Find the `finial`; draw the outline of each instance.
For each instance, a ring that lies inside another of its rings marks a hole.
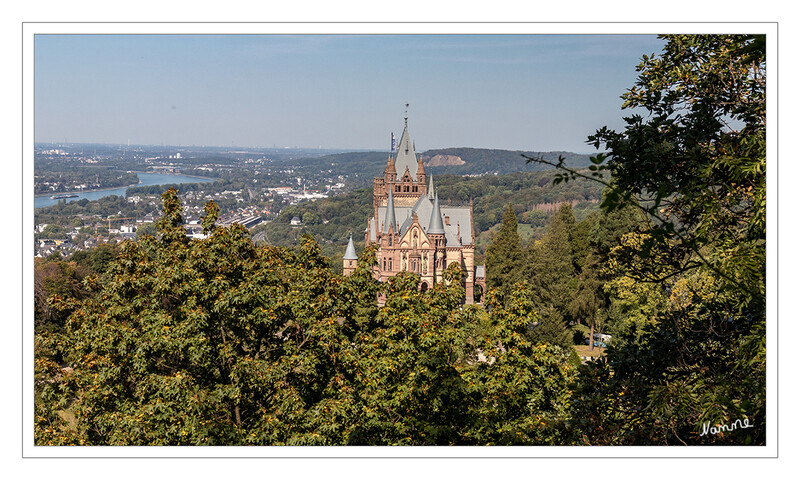
[[[408,109],[409,105],[407,102],[405,105],[406,108],[404,116],[405,124],[407,126],[408,113]]]

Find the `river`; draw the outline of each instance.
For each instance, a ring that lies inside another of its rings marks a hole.
[[[212,182],[216,179],[209,178],[172,174],[150,173],[137,173],[141,183],[133,186],[141,186],[160,185],[190,183],[197,183]],[[124,187],[86,192],[74,192],[79,196],[65,199],[69,202],[83,199],[94,200],[107,196],[115,195],[120,196],[125,196],[126,190],[132,186],[126,186]],[[35,196],[34,203],[34,208],[45,207],[57,204],[58,200],[49,198],[54,194]]]

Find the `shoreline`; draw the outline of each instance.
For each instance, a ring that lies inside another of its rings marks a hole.
[[[35,194],[33,198],[40,198],[45,197],[49,198],[54,195],[67,194],[79,194],[93,193],[113,190],[122,189],[122,188],[127,189],[133,187],[141,186],[142,181],[141,180],[136,184],[124,186],[110,187],[99,189],[82,190],[62,192],[53,192],[45,194]],[[131,171],[131,173],[142,174],[156,174],[170,176],[179,176],[209,180],[211,182],[218,180],[219,179],[190,175],[169,173],[141,172]],[[158,185],[157,183],[152,185]]]

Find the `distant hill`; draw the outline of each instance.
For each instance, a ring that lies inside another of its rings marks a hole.
[[[469,175],[501,175],[519,172],[530,172],[546,170],[551,167],[536,163],[527,163],[522,154],[531,157],[541,157],[546,160],[556,162],[560,156],[565,157],[565,165],[575,168],[581,168],[590,165],[590,155],[562,151],[546,152],[517,151],[460,147],[428,150],[419,154],[425,163],[429,173],[438,174]],[[305,171],[312,173],[327,171],[350,177],[350,188],[360,188],[370,186],[374,177],[382,175],[388,158],[388,152],[349,152],[291,161],[299,174]]]
[[[519,172],[528,172],[545,170],[551,167],[536,163],[527,163],[523,155],[536,158],[541,156],[545,160],[557,162],[560,155],[564,157],[566,166],[577,168],[585,167],[590,165],[590,155],[562,151],[546,152],[516,151],[459,147],[461,148],[452,148],[429,150],[420,154],[424,163],[432,168],[434,174],[438,172],[457,175],[504,174]]]

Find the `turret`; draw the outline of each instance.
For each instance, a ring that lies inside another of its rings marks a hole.
[[[429,235],[444,235],[445,233],[443,221],[438,198],[438,193],[435,193],[434,198],[433,209],[431,215],[430,222],[428,228],[426,232]]]
[[[345,276],[349,276],[355,269],[357,263],[358,257],[355,250],[351,232],[345,254],[343,258],[343,272]]]
[[[430,219],[429,225],[426,231],[427,236],[434,242],[433,268],[433,273],[434,283],[441,281],[445,265],[446,253],[445,232],[438,198],[438,194],[434,194],[434,201]]]
[[[384,180],[386,184],[389,184],[396,181],[397,174],[395,166],[395,162],[393,157],[391,154],[388,158],[386,167],[384,173]]]
[[[417,179],[416,179],[420,184],[424,185],[426,177],[426,173],[425,169],[424,164],[421,157],[418,157],[417,169],[416,176],[417,174]]]
[[[386,209],[383,225],[382,233],[385,234],[389,233],[391,230],[395,235],[398,231],[397,223],[395,213],[394,203],[392,189],[389,190],[389,191]]]

